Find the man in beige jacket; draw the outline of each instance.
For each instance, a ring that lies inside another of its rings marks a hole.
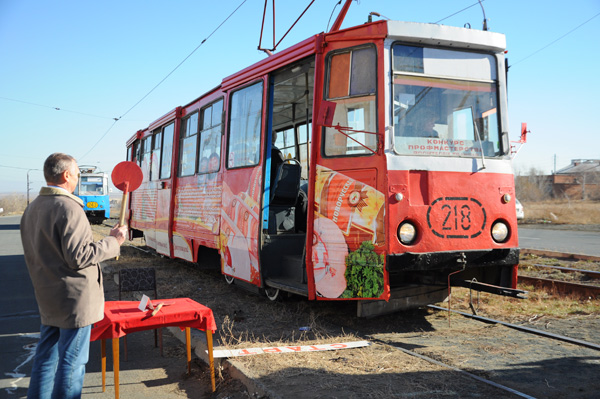
[[[112,229],[109,236],[98,242],[94,242],[90,225],[83,210],[82,200],[72,194],[78,183],[79,175],[78,165],[73,157],[60,153],[49,155],[44,164],[44,174],[48,187],[43,187],[39,195],[26,209],[21,220],[21,237],[27,266],[33,285],[41,319],[40,341],[37,346],[27,398],[55,398],[68,399],[81,397],[85,368],[89,355],[89,343],[92,324],[103,319],[104,299],[102,275],[99,262],[119,255],[121,245],[126,238],[127,226],[117,226]]]

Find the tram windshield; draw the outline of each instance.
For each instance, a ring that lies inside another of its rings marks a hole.
[[[102,176],[81,176],[79,184],[76,188],[74,194],[77,195],[105,195],[105,189],[103,184],[103,180]]]
[[[495,57],[489,54],[418,47],[397,44],[393,46],[393,103],[394,149],[396,153],[403,155],[450,156],[457,157],[491,157],[501,156],[502,152],[498,118],[497,87],[497,75]]]

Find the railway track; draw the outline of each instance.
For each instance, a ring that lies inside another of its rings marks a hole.
[[[591,285],[575,283],[552,279],[547,279],[538,277],[518,276],[518,282],[520,283],[532,285],[538,289],[543,289],[551,292],[555,292],[560,295],[571,295],[586,298],[596,298],[600,296],[600,287]]]
[[[592,344],[587,345],[541,335],[534,337],[528,332],[515,329],[500,323],[477,320],[452,313],[452,323],[448,322],[446,310],[433,309],[401,313],[370,319],[355,319],[355,308],[346,303],[322,302],[313,303],[298,299],[280,303],[270,302],[261,297],[226,285],[218,272],[204,271],[194,265],[176,264],[172,260],[142,253],[129,258],[127,249],[119,261],[109,264],[113,269],[128,261],[146,265],[150,263],[157,268],[159,278],[165,285],[160,287],[162,297],[188,296],[212,308],[218,321],[217,337],[228,334],[241,347],[269,346],[274,342],[290,345],[318,344],[325,335],[330,343],[366,338],[376,344],[364,349],[311,353],[300,355],[266,355],[247,359],[248,375],[275,397],[295,397],[306,399],[319,395],[323,397],[478,398],[485,397],[590,398],[600,391],[600,357],[594,343],[600,344],[600,322],[597,318],[577,316],[575,320],[559,320],[549,314],[529,314],[518,318],[524,326],[563,335],[573,333],[572,338]],[[242,337],[255,337],[244,344]],[[357,331],[356,336],[348,337],[349,331]],[[311,387],[322,387],[317,391],[310,391]],[[223,323],[226,316],[231,324]]]
[[[567,267],[548,265],[537,263],[527,264],[528,268],[527,273],[530,273],[531,268],[546,274],[548,273],[557,272],[561,274],[572,275],[577,273],[579,277],[568,281],[560,279],[519,274],[518,279],[518,283],[531,285],[538,289],[543,289],[559,295],[564,295],[578,296],[584,298],[596,298],[600,297],[600,285],[596,285],[583,283],[583,277],[594,281],[600,279],[600,271],[582,269],[573,267]]]
[[[543,330],[452,310],[449,311],[453,314],[461,315],[465,318],[490,325],[482,328],[476,325],[463,323],[444,334],[442,327],[437,335],[427,334],[416,341],[414,336],[403,334],[399,336],[382,335],[378,333],[363,336],[375,343],[387,345],[409,355],[458,373],[463,376],[504,392],[500,397],[518,397],[525,398],[548,397],[568,397],[567,393],[552,392],[562,368],[551,370],[540,367],[534,367],[540,374],[535,376],[530,373],[528,382],[507,376],[519,374],[520,361],[513,358],[512,354],[496,353],[494,349],[505,347],[510,348],[518,348],[526,343],[527,350],[519,349],[527,359],[532,360],[537,354],[557,345],[574,354],[585,352],[587,357],[599,359],[600,344],[548,332]],[[478,340],[484,341],[496,339],[495,347],[490,346],[485,358],[477,355]],[[478,331],[498,326],[514,330],[511,334],[503,330],[490,333],[487,337],[480,337]],[[430,309],[440,312],[449,312],[446,308],[430,305]],[[507,372],[497,365],[504,362],[507,368],[515,370]],[[487,364],[496,364],[497,369],[490,369]],[[549,364],[555,361],[539,361],[540,366],[545,363]],[[538,336],[540,340],[532,340],[530,336]],[[469,358],[464,358],[460,355],[469,354]],[[477,386],[473,384],[473,389],[478,390]],[[536,364],[538,361],[525,363]],[[500,359],[493,359],[497,355]]]
[[[529,265],[537,268],[557,270],[561,272],[568,273],[580,273],[591,279],[600,279],[600,271],[595,271],[576,268],[570,267],[565,267],[546,265],[534,263],[535,264]]]
[[[422,343],[416,344],[410,339],[386,337],[381,339],[376,333],[365,337],[381,344],[386,344],[411,356],[416,357],[433,364],[450,369],[466,377],[503,391],[507,397],[520,397],[524,398],[545,397],[577,397],[566,392],[560,394],[550,393],[555,386],[551,379],[540,376],[539,380],[544,382],[544,386],[528,385],[522,382],[515,384],[503,378],[496,378],[496,374],[485,367],[478,367],[474,365],[472,359],[461,362],[470,363],[468,367],[461,366],[456,360],[462,353],[467,353],[472,350],[466,348],[466,342],[477,346],[477,343],[472,341],[468,330],[462,330],[463,338],[458,335],[448,340],[443,347],[453,347],[453,343],[460,342],[458,346],[463,348],[449,356],[446,350],[432,351],[426,350],[430,343]],[[428,307],[436,311],[452,313],[493,326],[502,326],[515,331],[512,336],[520,336],[517,341],[526,342],[533,347],[531,338],[523,338],[524,335],[541,337],[537,349],[528,349],[529,354],[523,353],[524,357],[530,358],[534,353],[544,352],[549,347],[569,348],[574,354],[585,350],[591,359],[599,359],[600,344],[548,331],[547,327],[551,322],[544,323],[541,328],[535,328],[522,324],[516,324],[431,305]],[[596,298],[600,296],[600,287],[588,284],[529,276],[519,276],[519,283],[532,285],[538,289],[544,289],[560,295],[576,295],[588,298]],[[600,272],[571,267],[552,266],[539,264],[528,265],[541,270],[546,269],[568,274],[573,273],[578,273],[580,277],[592,280],[600,279]],[[517,347],[521,344],[504,343],[505,337],[501,337],[495,346],[490,346],[492,352],[499,347]],[[551,374],[560,375],[560,370]],[[594,397],[595,393],[583,397]],[[571,254],[570,258],[575,261],[575,257]],[[544,359],[540,364],[549,361]],[[448,335],[454,335],[453,331]],[[478,357],[474,356],[475,362]]]

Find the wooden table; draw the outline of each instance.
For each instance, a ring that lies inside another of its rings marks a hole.
[[[106,339],[112,339],[115,398],[119,399],[119,338],[133,332],[160,328],[170,326],[176,326],[185,329],[188,373],[191,373],[191,349],[190,328],[195,328],[205,331],[206,335],[212,388],[215,392],[215,383],[212,334],[216,329],[216,324],[213,315],[212,310],[188,298],[167,299],[153,300],[153,304],[165,303],[155,316],[152,316],[152,310],[140,311],[138,307],[140,302],[130,301],[106,301],[104,312],[104,319],[93,326],[90,341],[101,340],[102,362],[102,391],[105,392],[106,356]]]

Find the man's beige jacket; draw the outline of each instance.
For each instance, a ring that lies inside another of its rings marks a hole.
[[[26,262],[34,288],[42,324],[62,328],[80,328],[94,323],[103,319],[104,297],[102,274],[99,262],[119,255],[120,247],[116,238],[109,236],[98,242],[94,242],[90,225],[86,217],[81,199],[61,189],[50,187],[43,187],[39,195],[26,209],[21,220],[21,236]]]

